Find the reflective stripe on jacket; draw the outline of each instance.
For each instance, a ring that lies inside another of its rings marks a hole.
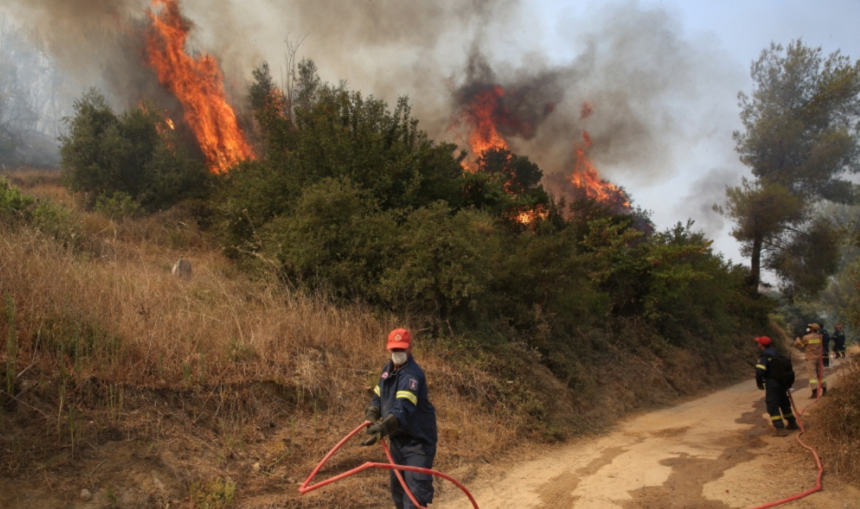
[[[391,436],[392,440],[399,440],[414,438],[424,443],[428,454],[434,453],[438,439],[435,409],[428,399],[428,391],[424,372],[410,355],[406,364],[395,370],[391,360],[384,367],[378,384],[374,390],[375,395],[371,405],[380,407],[382,418],[393,413],[399,421],[399,429]]]
[[[756,365],[756,381],[760,383],[775,387],[783,385],[773,379],[768,377],[771,360],[778,355],[775,349],[771,347],[766,347],[761,353]]]
[[[807,360],[816,360],[822,357],[822,338],[820,334],[813,332],[796,341],[796,344],[804,350],[805,358]]]

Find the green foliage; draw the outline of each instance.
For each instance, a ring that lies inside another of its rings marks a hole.
[[[857,121],[860,116],[860,62],[853,64],[837,51],[824,59],[820,48],[808,48],[798,39],[785,48],[773,43],[751,67],[754,90],[750,96],[740,92],[741,118],[745,131],[733,133],[741,160],[750,167],[757,180],[727,190],[728,203],[725,214],[738,224],[733,233],[751,259],[750,286],[757,291],[762,267],[774,270],[782,282],[782,290],[791,297],[815,294],[825,286],[826,279],[836,268],[834,243],[828,241],[830,228],[823,220],[811,221],[812,206],[820,199],[849,204],[855,200],[854,186],[842,177],[860,171],[860,134]]]
[[[139,203],[134,200],[132,196],[120,191],[116,191],[110,196],[103,194],[98,196],[95,202],[94,209],[105,216],[117,220],[136,217],[141,214],[141,208]]]
[[[19,188],[13,186],[6,177],[0,177],[0,220],[7,224],[14,223],[25,222],[31,219],[31,209],[35,202],[34,198],[21,192]]]
[[[547,210],[550,201],[547,192],[539,185],[543,174],[537,165],[529,161],[527,157],[518,156],[504,149],[493,148],[486,151],[479,157],[477,170],[473,173],[467,173],[463,178],[463,192],[464,198],[462,206],[470,206],[490,212],[493,216],[501,218],[509,227],[522,227],[519,217],[523,214],[534,216]]]
[[[541,186],[542,170],[528,159],[505,150],[488,150],[480,156],[474,172],[465,172],[453,145],[432,143],[412,119],[408,102],[401,98],[393,110],[377,99],[320,81],[312,62],[303,61],[291,76],[293,87],[285,94],[276,87],[265,64],[255,71],[248,97],[265,151],[260,160],[244,162],[217,179],[214,207],[218,212],[217,228],[226,252],[249,266],[271,270],[289,284],[325,292],[343,301],[362,301],[404,317],[442,335],[465,333],[480,343],[517,345],[530,351],[571,387],[588,391],[585,363],[609,356],[606,329],[629,319],[644,338],[645,347],[664,352],[670,344],[730,350],[738,328],[765,325],[770,300],[753,301],[743,289],[743,268],[729,264],[710,250],[710,242],[687,223],[657,234],[643,211],[621,214],[588,199],[572,203],[565,219],[563,203],[555,203]],[[231,347],[231,358],[243,357],[238,347]]]
[[[67,245],[73,244],[78,239],[78,229],[68,210],[51,202],[42,202],[29,195],[24,194],[18,188],[11,185],[7,178],[0,178],[0,223],[12,228],[26,225],[62,242]]]
[[[860,111],[860,63],[851,64],[850,59],[837,51],[823,59],[821,48],[810,48],[797,39],[787,46],[772,44],[752,66],[751,73],[755,86],[751,96],[740,93],[741,118],[746,131],[734,133],[742,161],[749,166],[757,177],[765,181],[779,183],[801,198],[818,197],[838,202],[852,197],[840,191],[839,177],[847,172],[857,172],[860,159],[856,121]]]
[[[382,299],[397,310],[414,314],[448,317],[476,309],[481,298],[485,297],[489,284],[493,277],[492,255],[498,242],[498,233],[494,228],[492,218],[480,211],[464,210],[453,215],[446,203],[438,202],[428,207],[419,209],[410,214],[398,230],[398,236],[391,250],[391,258],[381,277],[379,292]]]
[[[128,110],[120,115],[116,115],[103,96],[93,89],[74,103],[75,116],[68,120],[69,132],[61,137],[61,152],[64,182],[72,191],[84,193],[88,205],[93,206],[98,198],[103,196],[110,200],[119,192],[129,196],[149,211],[164,209],[183,199],[205,196],[208,191],[208,174],[202,163],[188,156],[174,131],[168,127],[159,113],[153,108],[145,106]]]
[[[327,178],[318,184],[307,187],[292,214],[279,216],[261,230],[262,238],[267,239],[265,252],[274,251],[272,255],[278,259],[289,278],[312,285],[330,288],[335,294],[346,298],[371,297],[374,293],[374,286],[395,246],[397,225],[392,214],[379,210],[372,196],[357,187],[348,178],[336,179]]]
[[[217,509],[231,506],[235,497],[236,491],[236,484],[232,480],[219,478],[208,482],[196,482],[191,484],[189,492],[194,507],[198,509]]]

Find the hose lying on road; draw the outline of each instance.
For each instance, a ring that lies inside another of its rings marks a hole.
[[[376,468],[393,470],[402,487],[414,505],[420,509],[427,509],[419,504],[405,482],[400,471],[409,471],[427,474],[443,478],[451,482],[464,492],[471,502],[474,509],[479,509],[476,501],[469,491],[460,483],[446,474],[430,469],[395,464],[385,440],[380,440],[390,463],[367,462],[360,466],[346,472],[310,486],[313,479],[319,471],[335,452],[341,448],[346,442],[363,429],[373,423],[365,421],[334,446],[319,463],[298,490],[302,494],[306,493],[346,478],[357,473],[370,468]]]
[[[822,489],[823,466],[816,450],[802,441],[801,437],[806,431],[801,418],[806,409],[818,402],[822,394],[823,361],[819,360],[818,388],[815,401],[798,411],[794,400],[790,391],[788,393],[794,413],[801,430],[796,438],[799,444],[811,452],[816,462],[818,468],[818,472],[815,486],[805,491],[789,497],[752,508],[753,509],[763,509],[773,507],[803,498]]]

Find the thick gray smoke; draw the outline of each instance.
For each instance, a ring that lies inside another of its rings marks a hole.
[[[0,6],[13,20],[29,30],[38,45],[45,48],[60,71],[64,83],[63,90],[78,96],[92,86],[108,94],[117,106],[125,106],[138,100],[144,92],[152,92],[151,75],[143,66],[140,29],[144,11],[148,4],[146,0],[30,0],[23,2],[12,0],[0,0]]]
[[[703,231],[707,236],[713,236],[725,227],[728,220],[713,210],[714,204],[721,205],[726,201],[725,187],[740,184],[740,177],[735,170],[728,168],[714,168],[693,183],[687,195],[683,197],[681,205],[674,211],[677,217],[687,217],[695,220],[695,229]]]
[[[195,24],[187,49],[212,54],[220,61],[237,104],[252,69],[268,60],[276,77],[286,75],[287,43],[301,42],[296,56],[314,59],[324,81],[346,80],[350,87],[392,102],[399,96],[408,95],[422,127],[436,140],[459,141],[452,127],[470,93],[497,84],[510,91],[505,106],[523,120],[521,127],[506,130],[512,151],[530,156],[548,174],[569,172],[573,145],[587,129],[594,144],[589,154],[602,176],[628,189],[653,185],[689,162],[678,159],[678,147],[694,145],[737,117],[734,95],[739,74],[728,70],[712,42],[688,40],[676,20],[665,11],[625,0],[559,16],[548,33],[545,23],[539,23],[536,6],[524,0],[437,0],[432,2],[376,1],[371,2],[250,0],[181,0],[182,13]],[[120,106],[136,103],[141,97],[164,94],[143,61],[140,28],[151,2],[143,0],[0,0],[0,7],[18,21],[33,27],[81,93],[89,86],[100,87]],[[586,118],[581,115],[582,103],[593,104],[593,113]],[[714,98],[712,90],[729,91],[730,97]],[[725,164],[721,160],[707,162],[708,169]],[[732,149],[726,132],[728,153]]]

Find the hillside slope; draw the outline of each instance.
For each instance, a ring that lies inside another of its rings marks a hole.
[[[400,318],[360,305],[333,304],[321,295],[290,291],[266,278],[250,278],[219,253],[182,206],[144,219],[111,220],[101,214],[79,211],[51,173],[18,175],[15,183],[47,204],[66,204],[66,215],[50,231],[36,224],[7,221],[0,236],[0,296],[4,302],[0,333],[7,343],[0,357],[5,383],[0,418],[4,507],[271,507],[332,507],[336,500],[352,508],[376,507],[386,495],[386,483],[380,476],[363,475],[301,500],[296,488],[327,449],[361,421],[371,387],[385,359],[384,338],[391,327],[411,325]],[[483,464],[497,461],[532,444],[554,442],[603,429],[630,412],[663,406],[749,376],[754,347],[736,348],[748,334],[739,323],[737,336],[709,349],[687,350],[670,345],[634,319],[616,319],[601,332],[583,331],[575,380],[561,381],[545,366],[538,352],[519,342],[488,344],[456,330],[435,338],[417,331],[416,357],[427,372],[432,399],[439,412],[440,444],[436,467],[468,483]],[[326,471],[335,473],[381,453],[350,446]],[[181,257],[192,262],[192,278],[173,277],[169,268]],[[79,499],[82,488],[95,496],[89,503]]]

